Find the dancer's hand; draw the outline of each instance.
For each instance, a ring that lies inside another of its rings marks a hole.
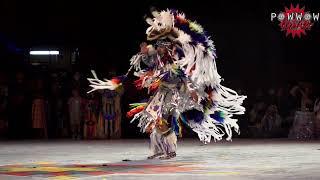
[[[198,96],[196,92],[197,91],[191,91],[191,98],[196,102],[198,102]]]

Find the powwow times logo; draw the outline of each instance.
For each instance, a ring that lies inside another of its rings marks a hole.
[[[286,36],[292,35],[292,38],[298,37],[300,38],[302,34],[305,35],[307,31],[310,31],[315,22],[319,22],[319,12],[314,12],[306,11],[304,6],[301,9],[298,3],[295,8],[291,3],[290,8],[285,7],[285,11],[277,13],[273,12],[271,14],[271,20],[272,22],[277,21],[279,22],[279,25],[282,31],[286,32]]]

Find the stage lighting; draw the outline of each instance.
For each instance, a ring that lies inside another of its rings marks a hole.
[[[30,51],[30,55],[59,55],[59,51]]]

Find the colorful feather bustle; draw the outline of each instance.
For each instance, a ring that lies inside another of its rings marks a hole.
[[[176,65],[172,65],[171,68],[171,72],[172,72],[179,77],[185,77],[185,75],[184,71],[180,68],[178,68],[180,67]]]
[[[210,117],[217,121],[217,122],[222,123],[223,123],[225,118],[225,114],[221,111],[215,111],[214,114],[210,114]]]
[[[187,120],[191,120],[197,123],[202,124],[200,123],[204,120],[204,116],[203,112],[200,111],[195,109],[191,109],[193,110],[189,110],[183,113],[184,117],[186,117]]]
[[[173,13],[176,14],[175,19],[175,27],[177,27],[177,28],[190,36],[192,40],[191,43],[195,45],[200,44],[202,44],[208,52],[213,52],[215,49],[213,44],[209,36],[207,36],[202,26],[196,22],[195,21],[187,20],[184,15]]]
[[[149,80],[149,79],[153,77],[154,72],[152,71],[146,71],[148,72],[144,72],[139,75],[139,79],[135,80],[134,83],[135,87],[139,90],[140,90],[146,86],[145,82]]]
[[[152,82],[149,88],[150,91],[152,92],[156,91],[159,87],[161,82],[160,79],[155,80],[153,83]]]
[[[143,89],[142,82],[143,82],[143,78],[141,76],[140,78],[134,81],[134,83],[135,87],[139,90]]]
[[[147,104],[148,103],[132,103],[134,104],[130,104],[130,108],[132,108],[131,110],[126,113],[128,114],[126,114],[128,118],[131,118],[138,113],[144,110],[144,109]]]
[[[133,103],[129,104],[130,108],[135,108],[141,106],[145,107],[147,104],[146,102],[142,102],[140,103]]]

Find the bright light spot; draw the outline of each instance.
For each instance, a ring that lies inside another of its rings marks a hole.
[[[59,55],[59,51],[30,51],[30,55]]]

